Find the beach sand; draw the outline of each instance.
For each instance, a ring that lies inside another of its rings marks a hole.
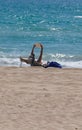
[[[0,130],[82,130],[82,69],[67,69],[47,68],[47,69],[40,67],[21,67],[23,68],[17,67],[0,67]]]

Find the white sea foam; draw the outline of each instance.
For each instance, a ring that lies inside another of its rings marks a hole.
[[[76,18],[82,18],[82,16],[73,16]]]
[[[17,58],[12,59],[14,58],[9,58],[3,57],[5,58],[0,58],[0,66],[18,66],[20,63],[19,59]]]
[[[59,63],[65,68],[82,68],[82,59],[81,61],[82,58],[81,57],[77,57],[72,55],[58,54],[59,53],[55,54],[44,54],[43,57],[43,61],[41,62],[46,63],[48,62],[46,61],[55,61]],[[1,56],[0,59],[0,66],[15,66],[19,67],[21,63],[19,57],[17,58],[13,57],[9,57]],[[22,65],[23,66],[29,66],[29,65],[23,62]]]
[[[73,55],[67,55],[58,53],[54,54],[50,53],[52,54],[48,54],[47,57],[50,57],[50,59],[54,60],[52,59],[57,60],[63,59],[63,60],[67,59],[68,60],[74,57]]]
[[[0,58],[0,66],[15,66],[19,67],[21,63],[19,59],[19,58],[14,59],[8,58]],[[63,67],[64,68],[82,68],[82,61],[72,62],[74,61],[66,61],[56,60],[56,62],[60,63]],[[22,63],[22,66],[30,66],[28,64],[24,63]],[[47,61],[45,60],[43,60],[43,64],[47,63]],[[55,61],[54,59],[53,61]],[[52,61],[52,60],[51,59],[51,61]]]
[[[82,59],[81,61],[82,57],[77,56],[79,57],[72,55],[58,54],[59,53],[55,54],[50,54],[46,55],[42,58],[47,59],[50,61],[55,61],[61,64],[63,67],[68,68],[82,68]]]
[[[46,21],[43,20],[41,21],[40,22],[40,23],[44,23]]]
[[[53,27],[52,27],[49,29],[53,31],[57,30],[57,28]]]
[[[63,67],[66,68],[82,68],[82,61],[77,61],[79,62],[60,62]]]
[[[21,62],[19,58],[0,58],[0,66],[14,66],[19,67],[21,64]],[[22,65],[23,66],[29,66],[29,65],[23,62]]]

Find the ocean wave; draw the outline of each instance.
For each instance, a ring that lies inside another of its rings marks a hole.
[[[57,28],[53,27],[51,27],[50,30],[53,31],[57,30]]]
[[[82,55],[71,55],[58,53],[53,54],[55,53],[44,53],[43,56],[43,63],[46,63],[48,61],[55,61],[59,63],[64,67],[71,67],[78,68],[82,68]],[[20,55],[20,51],[18,52],[13,52],[12,54],[10,53],[5,52],[7,53],[3,53],[1,50],[0,55],[0,66],[20,66],[20,58],[19,60]],[[23,63],[24,66],[29,66],[25,63]],[[38,56],[38,51],[36,54],[36,59]]]
[[[76,18],[82,18],[82,16],[73,16]]]
[[[46,63],[48,61],[55,61],[59,63],[65,68],[82,68],[82,57],[80,57],[69,55],[68,56],[64,54],[49,54],[47,55],[43,55],[43,63]],[[8,57],[0,57],[0,66],[15,66],[19,67],[21,63],[19,58],[17,57],[18,58],[12,57],[14,58]],[[24,63],[21,64],[24,66],[30,66],[28,64]]]
[[[82,56],[80,55],[70,55],[55,53],[57,54],[47,54],[43,57],[46,59],[52,60],[56,60],[59,61],[57,60],[62,61],[78,61],[82,60]]]
[[[63,67],[66,68],[82,68],[82,61],[79,61],[75,62],[60,62]]]
[[[20,61],[19,58],[8,58],[4,57],[6,58],[0,58],[0,66],[19,66],[20,65]]]
[[[48,54],[43,57],[45,60],[50,61],[55,61],[61,64],[63,67],[68,68],[82,68],[82,56],[71,55],[61,54],[60,54],[56,53],[58,54]]]

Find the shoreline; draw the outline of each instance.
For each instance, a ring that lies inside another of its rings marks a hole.
[[[71,69],[63,68],[64,69],[52,68],[32,67],[0,67],[0,130],[12,130],[24,130],[55,130],[53,129],[60,130],[74,130],[76,129],[81,130],[82,128],[82,69],[77,69],[69,68]]]
[[[1,68],[6,67],[15,68],[13,67],[18,68],[23,68],[26,67],[24,68],[32,67],[34,67],[29,65],[31,64],[23,64],[22,67],[20,63],[19,65],[0,65],[0,68],[3,67]],[[48,69],[50,68],[53,69],[51,68],[56,69],[82,69],[82,67],[76,67],[72,66],[74,67],[70,66],[66,66],[59,64],[63,67],[62,68],[54,67],[49,67],[45,69]],[[33,66],[36,67],[38,68],[38,66]],[[39,68],[41,67],[40,65]],[[42,68],[44,68],[43,66]],[[44,64],[45,64],[45,63],[44,62]]]

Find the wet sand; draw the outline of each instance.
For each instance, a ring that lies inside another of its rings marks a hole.
[[[17,67],[0,67],[0,130],[82,130],[82,69],[67,69],[47,68],[47,69],[40,67],[21,67],[23,68]]]

